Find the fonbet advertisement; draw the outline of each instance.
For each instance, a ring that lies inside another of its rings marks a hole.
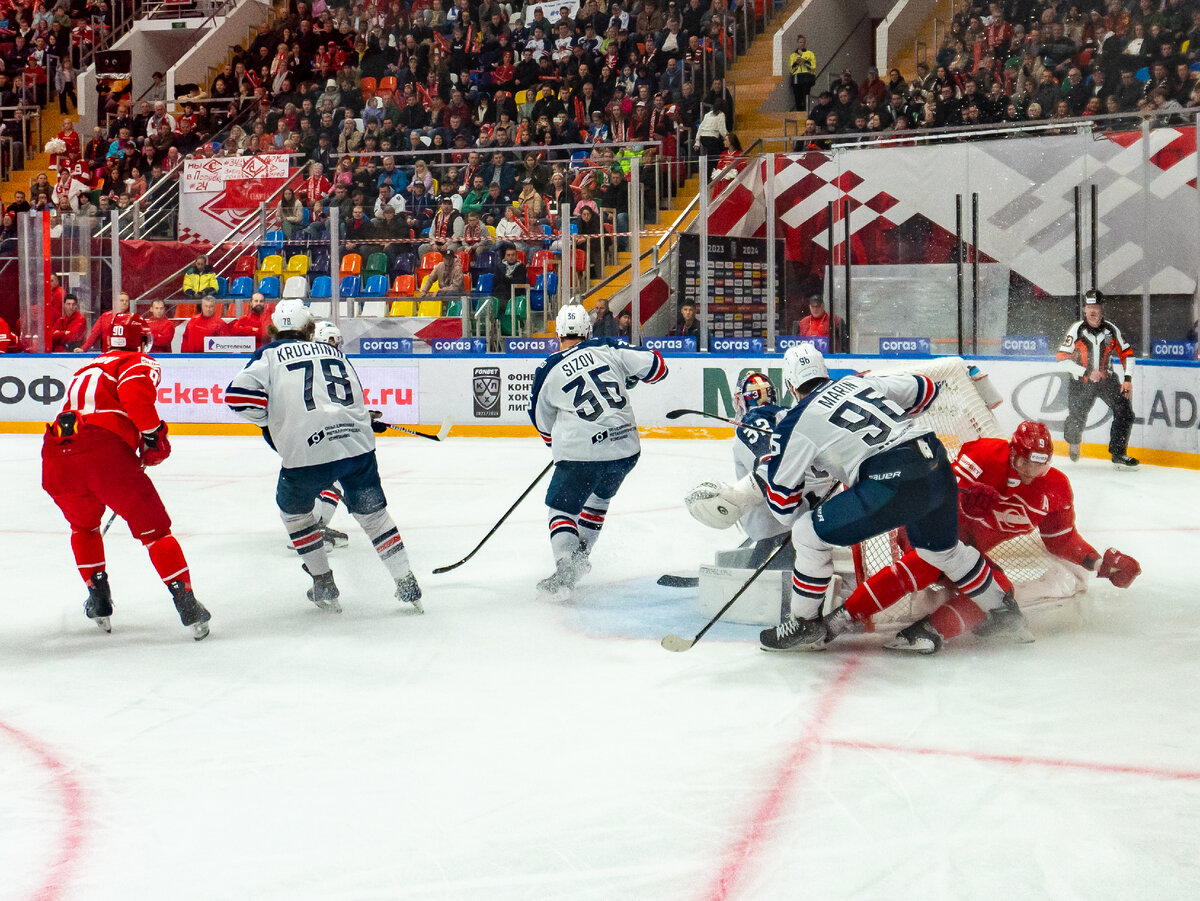
[[[539,357],[474,356],[462,357],[429,355],[406,360],[366,357],[353,358],[369,408],[382,410],[386,421],[400,424],[439,423],[449,416],[459,426],[506,427],[496,433],[513,434],[514,425],[530,429],[527,409]],[[641,426],[651,429],[686,426],[709,428],[721,425],[699,416],[668,420],[665,413],[682,407],[727,417],[735,415],[732,396],[738,379],[749,369],[763,369],[782,390],[782,363],[780,355],[667,357],[668,376],[656,385],[636,385],[629,393]],[[1136,363],[1133,404],[1136,417],[1130,447],[1200,455],[1200,365],[1155,360]],[[1006,402],[995,412],[1002,428],[1010,429],[1025,418],[1044,421],[1060,440],[1067,413],[1068,376],[1047,359],[985,359],[975,361]],[[180,358],[162,357],[159,409],[165,421],[183,423],[240,423],[224,404],[224,388],[246,360],[240,357]],[[84,363],[79,356],[9,356],[0,360],[0,423],[49,421],[60,406],[72,373]],[[833,375],[898,365],[895,358],[831,357]],[[1107,445],[1111,413],[1098,401],[1091,410],[1083,441]],[[1200,466],[1199,458],[1183,462]]]

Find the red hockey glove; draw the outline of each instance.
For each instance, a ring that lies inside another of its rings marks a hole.
[[[960,491],[960,508],[964,514],[974,517],[982,517],[993,509],[999,497],[999,492],[991,486],[981,483],[975,483]]]
[[[1120,588],[1127,588],[1141,572],[1140,566],[1135,559],[1112,548],[1108,548],[1105,552],[1097,573],[1100,578],[1108,579],[1116,586]]]
[[[171,449],[167,434],[167,426],[166,422],[160,422],[157,428],[151,431],[141,433],[142,444],[141,449],[141,461],[144,466],[154,466],[164,461],[170,455]]]

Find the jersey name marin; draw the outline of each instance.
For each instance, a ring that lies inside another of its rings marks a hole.
[[[284,340],[270,343],[259,349],[244,369],[231,381],[226,393],[226,401],[233,411],[266,429],[286,469],[333,462],[370,452],[375,449],[375,439],[356,372],[340,350],[325,343]]]

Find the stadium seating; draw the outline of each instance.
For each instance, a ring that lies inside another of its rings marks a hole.
[[[280,296],[280,278],[277,276],[268,276],[261,279],[258,285],[258,292],[262,294],[265,299],[278,299]]]
[[[309,284],[307,278],[302,275],[293,275],[288,277],[284,285],[283,294],[283,298],[295,298],[304,299],[308,297],[309,293]]]
[[[234,279],[228,291],[228,296],[235,298],[247,298],[251,296],[254,290],[254,285],[252,277],[248,276],[239,276]]]
[[[362,292],[362,282],[360,276],[356,275],[346,275],[341,278],[339,288],[339,296],[345,298],[351,298],[359,296]]]
[[[331,297],[331,276],[323,275],[313,279],[309,297],[328,299]]]
[[[388,283],[386,274],[369,275],[361,291],[361,296],[366,297],[385,297],[388,293]]]

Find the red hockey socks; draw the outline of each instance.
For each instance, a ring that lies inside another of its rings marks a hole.
[[[93,575],[105,571],[105,554],[103,540],[101,533],[98,529],[87,531],[73,529],[71,533],[71,546],[81,576],[85,583],[89,583]]]
[[[919,557],[915,551],[910,551],[896,563],[878,572],[856,587],[845,603],[845,609],[856,621],[865,622],[872,616],[896,603],[908,594],[933,584],[941,575],[940,571]]]
[[[190,572],[182,550],[176,538],[168,532],[165,536],[145,543],[152,563],[164,584],[179,580],[190,586]]]

